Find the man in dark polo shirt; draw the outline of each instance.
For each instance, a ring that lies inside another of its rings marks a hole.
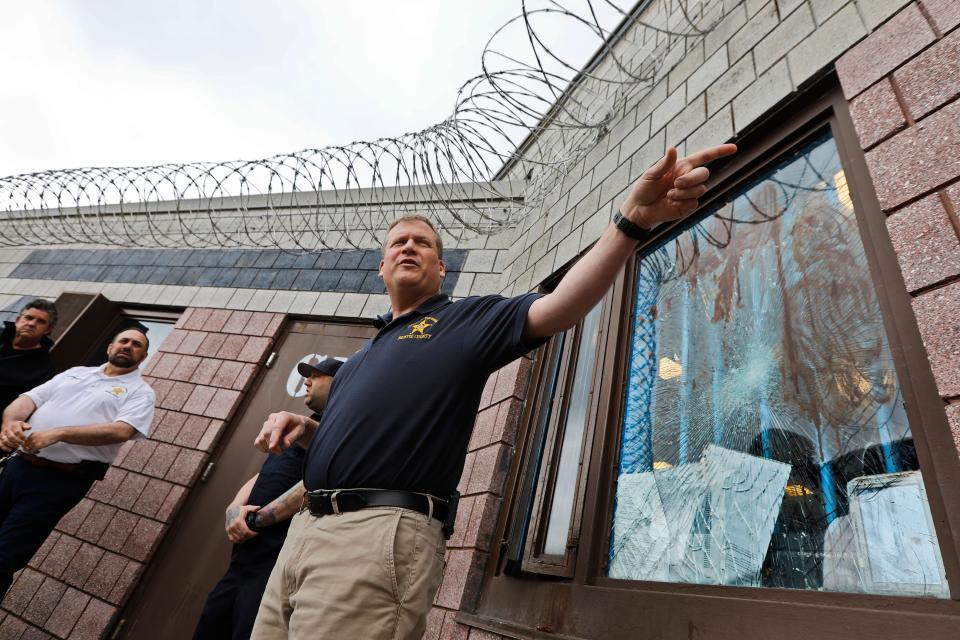
[[[440,523],[453,508],[452,496],[462,471],[468,442],[481,394],[489,374],[532,349],[550,336],[573,326],[602,298],[646,232],[662,222],[681,218],[695,211],[709,173],[703,164],[735,152],[734,145],[721,145],[678,160],[673,148],[638,180],[609,228],[549,295],[529,294],[510,299],[497,296],[472,297],[453,303],[439,292],[444,272],[441,239],[427,219],[413,216],[396,220],[388,230],[380,272],[391,300],[391,312],[378,318],[379,333],[347,361],[334,381],[332,397],[318,431],[309,424],[265,424],[255,444],[272,452],[312,438],[304,470],[310,510],[295,517],[264,596],[253,634],[256,640],[312,637],[416,640],[422,636],[426,618],[442,576],[445,542]]]
[[[55,306],[47,300],[38,298],[27,303],[23,308],[14,322],[5,322],[0,338],[0,412],[23,393],[51,379],[55,372],[49,353],[52,343],[48,336],[56,324],[58,315]]]
[[[227,509],[225,529],[228,538],[234,545],[229,566],[225,574],[209,594],[194,634],[194,640],[245,640],[250,637],[259,605],[271,571],[286,537],[291,518],[299,509],[303,500],[303,461],[307,451],[296,443],[278,455],[268,455],[258,474],[245,483]],[[343,363],[338,359],[327,358],[314,365],[301,363],[297,369],[305,379],[305,405],[315,412],[308,418],[285,412],[270,415],[269,420],[294,421],[307,420],[317,424],[326,405],[332,380]]]

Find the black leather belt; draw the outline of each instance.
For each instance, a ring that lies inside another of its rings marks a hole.
[[[35,466],[46,468],[52,468],[73,473],[79,472],[82,468],[81,463],[65,463],[42,458],[22,451],[18,451],[18,456],[31,464]]]
[[[80,475],[86,479],[102,480],[105,476],[106,472],[109,468],[109,464],[97,461],[84,461],[77,463],[66,463],[50,460],[33,455],[21,450],[17,450],[16,455],[25,461],[37,467],[57,469],[57,470]]]
[[[448,513],[448,501],[418,493],[394,490],[362,489],[349,489],[347,490],[318,490],[305,493],[308,508],[311,514],[318,517],[369,508],[386,507],[395,507],[407,509],[431,516],[444,523]]]

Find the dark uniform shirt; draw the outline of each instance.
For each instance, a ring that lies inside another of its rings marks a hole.
[[[395,319],[389,314],[379,319],[379,333],[345,362],[334,379],[322,423],[313,438],[305,465],[305,486],[309,489],[377,488],[423,492],[446,498],[456,487],[463,469],[466,450],[483,390],[490,373],[526,353],[537,344],[525,344],[521,338],[529,307],[540,295],[530,294],[510,299],[499,296],[472,297],[453,303],[444,295],[435,295],[414,311]]]
[[[0,413],[21,394],[51,379],[55,372],[49,353],[52,342],[45,335],[41,340],[40,347],[28,350],[18,350],[13,348],[12,344],[15,334],[15,324],[7,321],[0,335]]]
[[[279,497],[303,478],[303,462],[307,451],[296,443],[279,455],[268,455],[261,468],[250,494],[247,504],[263,507]],[[256,569],[262,566],[272,567],[286,538],[290,523],[290,518],[259,530],[258,535],[234,546],[231,559],[231,565],[241,569]]]

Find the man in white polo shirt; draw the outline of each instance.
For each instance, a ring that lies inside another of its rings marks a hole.
[[[60,519],[81,500],[95,480],[101,479],[125,440],[146,437],[153,417],[156,395],[140,376],[138,367],[147,355],[149,343],[145,334],[137,329],[126,329],[117,334],[107,347],[107,363],[98,367],[74,367],[21,395],[5,409],[0,430],[0,450],[15,453],[0,476],[0,599],[9,587],[14,573],[24,567]]]

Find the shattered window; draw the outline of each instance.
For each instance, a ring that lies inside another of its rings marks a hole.
[[[642,259],[637,269],[632,334],[608,574],[620,579],[923,596],[948,597],[948,587],[897,378],[844,175],[832,137],[826,135],[790,157],[690,229]]]

